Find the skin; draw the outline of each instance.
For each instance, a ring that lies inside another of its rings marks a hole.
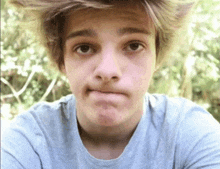
[[[80,135],[85,146],[90,153],[96,158],[109,159],[116,158],[123,152],[139,122],[143,113],[143,104],[145,93],[147,92],[155,67],[155,61],[156,57],[155,48],[155,29],[152,22],[145,12],[144,9],[133,4],[116,6],[111,9],[84,9],[74,12],[66,19],[65,32],[64,61],[63,72],[68,78],[71,90],[76,98],[76,106],[78,123]],[[145,30],[145,32],[132,32],[127,29],[119,34],[119,29],[130,27]],[[85,29],[91,29],[90,32],[77,32]]]

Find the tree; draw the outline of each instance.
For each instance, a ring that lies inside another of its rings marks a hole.
[[[204,1],[199,2],[192,17],[193,22],[189,26],[188,38],[185,44],[182,44],[181,49],[174,56],[167,65],[163,66],[155,75],[149,91],[152,93],[164,93],[170,96],[182,96],[191,99],[204,107],[220,121],[220,34],[220,4],[218,0]],[[19,113],[24,111],[37,102],[43,100],[50,101],[54,101],[67,94],[71,93],[66,78],[57,73],[52,69],[48,69],[48,61],[45,50],[35,41],[30,32],[26,31],[24,32],[19,29],[18,23],[22,20],[24,16],[13,9],[5,5],[5,0],[1,0],[1,5],[2,13],[1,46],[2,56],[1,54],[2,72],[1,80],[2,94],[1,100],[3,104],[11,108],[9,117],[3,113],[3,118],[13,118]]]

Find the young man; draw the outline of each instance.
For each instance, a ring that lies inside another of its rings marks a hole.
[[[93,0],[77,1],[66,1],[46,2],[36,0],[31,2],[13,1],[24,7],[29,7],[39,11],[45,38],[45,43],[54,61],[62,72],[67,76],[73,95],[69,95],[54,103],[40,103],[34,106],[28,111],[18,116],[4,134],[2,142],[2,169],[10,168],[15,169],[19,168],[34,169],[42,168],[47,169],[59,169],[78,168],[82,169],[101,168],[113,168],[184,169],[210,168],[215,169],[220,169],[220,125],[208,112],[190,101],[180,98],[169,98],[163,95],[152,95],[147,92],[153,73],[171,48],[175,39],[175,32],[180,28],[186,14],[178,8],[174,2],[167,2],[166,0],[150,1],[97,1]]]

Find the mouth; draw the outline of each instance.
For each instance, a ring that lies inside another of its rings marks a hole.
[[[94,90],[88,89],[87,91],[88,93],[93,92],[105,94],[122,94],[124,93],[112,91],[104,90]]]
[[[126,100],[127,102],[128,97],[122,90],[118,90],[114,88],[110,88],[106,89],[104,88],[100,89],[96,88],[87,88],[87,98],[93,103],[97,106],[102,106],[106,105],[110,106],[110,105],[114,107],[118,105],[123,104]]]

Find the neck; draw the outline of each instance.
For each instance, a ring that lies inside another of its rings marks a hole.
[[[128,143],[134,132],[137,126],[137,124],[132,128],[130,130],[126,130],[127,128],[117,126],[112,128],[113,127],[98,128],[97,131],[94,127],[90,127],[89,126],[90,130],[85,130],[78,122],[78,125],[80,136],[82,140],[82,141],[86,141],[98,146],[101,145],[111,145],[111,146]]]
[[[108,160],[117,158],[121,155],[131,138],[142,116],[142,113],[136,113],[136,114],[123,124],[121,124],[117,126],[102,126],[92,123],[88,123],[85,119],[81,121],[79,120],[77,121],[78,123],[79,134],[84,145],[90,154],[95,157],[95,158]]]
[[[91,144],[96,145],[114,145],[127,142],[128,143],[134,132],[141,118],[143,113],[143,109],[141,107],[140,109],[136,109],[136,111],[130,114],[133,114],[128,119],[124,119],[124,121],[117,124],[118,123],[112,123],[112,125],[103,125],[101,122],[100,124],[95,121],[91,121],[88,117],[83,114],[85,113],[81,113],[80,109],[77,109],[77,115],[78,125],[80,136],[83,142],[86,140]]]

